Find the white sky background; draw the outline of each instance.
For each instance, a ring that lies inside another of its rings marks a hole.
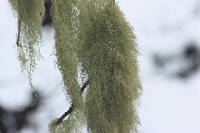
[[[200,43],[200,13],[199,16],[193,14],[194,8],[200,4],[200,1],[196,0],[118,0],[118,2],[125,14],[128,20],[134,28],[138,43],[140,73],[143,91],[139,108],[139,115],[141,120],[141,124],[139,128],[140,133],[200,133],[200,82],[199,73],[196,73],[193,77],[188,80],[182,81],[176,79],[172,77],[165,76],[164,72],[159,73],[153,68],[151,58],[153,53],[171,54],[178,53],[183,47],[187,41],[194,40]],[[0,0],[0,104],[8,108],[12,109],[23,106],[30,101],[28,81],[20,70],[19,61],[18,63],[15,42],[16,41],[17,23],[16,18],[14,17],[7,0]],[[60,75],[54,64],[53,47],[53,32],[49,31],[50,33],[44,33],[43,45],[41,50],[44,58],[40,60],[33,80],[34,85],[47,96],[42,107],[35,116],[35,121],[40,122],[41,131],[38,133],[46,133],[48,129],[47,125],[53,118],[58,117],[69,108],[65,102],[66,100],[62,91],[62,83]],[[27,128],[24,132],[25,133],[31,132]],[[47,97],[53,92],[54,96]],[[182,64],[179,64],[174,67],[178,67]]]

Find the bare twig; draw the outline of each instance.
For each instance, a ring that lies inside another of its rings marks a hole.
[[[18,27],[17,40],[16,42],[17,46],[20,46],[20,36],[21,32],[20,34],[21,30],[21,20],[19,18],[18,23]]]
[[[68,116],[70,113],[71,115],[71,113],[74,109],[75,105],[72,104],[68,110],[69,111],[67,111],[57,120],[56,125],[58,125],[62,122],[64,118]],[[81,88],[79,92],[81,93],[79,94],[82,94],[87,86],[89,85],[89,80],[87,80]]]

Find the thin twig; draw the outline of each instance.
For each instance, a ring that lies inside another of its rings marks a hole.
[[[80,90],[80,92],[79,90],[80,94],[82,94],[87,86],[89,85],[89,80],[87,80],[83,85]]]
[[[68,110],[69,111],[67,111],[57,120],[56,125],[58,125],[62,122],[64,118],[68,116],[70,113],[71,115],[71,113],[74,109],[75,105],[72,104]],[[79,94],[82,94],[87,86],[89,85],[89,80],[87,80],[81,88],[79,92],[81,93]]]
[[[68,116],[70,113],[71,115],[72,110],[73,112],[74,107],[73,103],[70,108],[69,108],[67,112],[66,112],[57,120],[56,125],[58,125],[62,122],[64,118]]]
[[[21,32],[20,34],[21,30],[21,20],[19,18],[18,23],[18,28],[17,41],[16,42],[17,46],[20,46],[20,36]]]

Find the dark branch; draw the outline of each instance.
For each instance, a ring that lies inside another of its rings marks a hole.
[[[21,20],[19,18],[18,23],[18,27],[17,40],[16,42],[17,46],[20,46],[20,36],[21,32],[20,34],[21,30]]]
[[[57,120],[56,125],[58,125],[62,122],[64,118],[68,116],[70,113],[71,115],[72,110],[73,112],[74,107],[73,103],[70,108],[69,108],[67,112],[66,112]]]
[[[50,25],[51,25],[52,21],[51,13],[52,1],[50,0],[45,0],[44,4],[45,10],[45,15],[44,15],[42,24],[43,26]]]
[[[70,113],[71,115],[71,113],[74,109],[75,105],[72,104],[68,110],[67,112],[66,112],[57,120],[56,125],[58,125],[62,122],[64,118],[68,116]],[[81,95],[89,84],[89,80],[87,80],[81,88],[79,92],[80,92]]]
[[[89,80],[87,80],[83,85],[80,90],[80,94],[82,94],[87,86],[89,85]]]

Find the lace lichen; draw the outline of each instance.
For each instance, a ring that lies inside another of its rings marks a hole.
[[[138,123],[138,118],[136,112],[136,101],[140,93],[139,86],[138,72],[137,65],[136,57],[137,53],[136,48],[135,37],[130,26],[125,19],[122,12],[120,11],[119,7],[113,4],[113,0],[91,0],[88,6],[88,14],[90,14],[88,18],[88,22],[83,23],[81,31],[85,31],[83,35],[84,43],[80,52],[80,59],[84,65],[87,72],[90,83],[86,99],[86,113],[88,128],[90,132],[95,133],[122,133],[137,132],[136,127]]]
[[[77,40],[77,29],[78,23],[77,19],[78,13],[75,0],[53,0],[53,10],[52,14],[53,18],[53,22],[55,30],[55,38],[56,42],[55,46],[56,52],[57,62],[56,62],[61,73],[62,74],[64,83],[66,87],[66,89],[71,99],[73,104],[79,104],[81,100],[79,89],[80,88],[77,79],[78,78],[77,69],[78,62],[77,55],[77,49],[78,45]]]
[[[57,125],[53,122],[50,126],[53,133],[76,133],[79,126],[85,122],[87,125],[88,131],[92,133],[124,133],[137,132],[137,126],[139,122],[137,115],[136,108],[137,100],[140,94],[140,83],[138,77],[137,54],[135,37],[130,26],[114,0],[52,0],[52,14],[51,14],[55,31],[55,45],[56,63],[61,73],[67,94],[74,106],[74,109],[67,119],[62,122],[61,125]],[[33,71],[36,64],[35,59],[38,54],[38,50],[37,50],[41,35],[43,10],[44,0],[10,0],[13,7],[17,11],[19,26],[18,24],[19,31],[17,43],[19,51],[19,58],[23,69],[30,73]],[[89,81],[89,86],[86,93],[85,102],[81,96],[80,91],[80,87],[78,81],[78,72],[77,68],[81,63],[81,70],[88,79]]]
[[[32,72],[33,72],[36,65],[36,58],[40,55],[39,50],[39,45],[41,37],[42,31],[42,20],[44,12],[44,6],[43,0],[10,0],[10,2],[14,10],[16,11],[18,19],[18,34],[17,41],[18,55],[21,66],[23,71],[25,71],[30,76]]]
[[[77,69],[78,63],[77,53],[78,43],[78,33],[78,29],[77,29],[79,24],[78,17],[79,13],[77,5],[78,4],[78,0],[53,0],[52,3],[53,7],[52,8],[52,17],[55,30],[55,39],[56,43],[55,45],[55,49],[57,60],[56,62],[59,69],[62,75],[64,84],[68,95],[71,99],[71,103],[72,103],[76,106],[76,110],[72,111],[76,114],[82,111],[83,113],[83,108],[84,104],[79,91],[80,87],[77,80],[78,80],[78,73]],[[76,115],[72,117],[70,116],[68,120],[63,123],[62,126],[65,123],[70,124],[67,126],[63,126],[63,129],[62,127],[57,129],[58,130],[67,132],[73,131],[70,127],[75,127],[71,125],[80,121],[80,117],[75,117],[78,115]]]

